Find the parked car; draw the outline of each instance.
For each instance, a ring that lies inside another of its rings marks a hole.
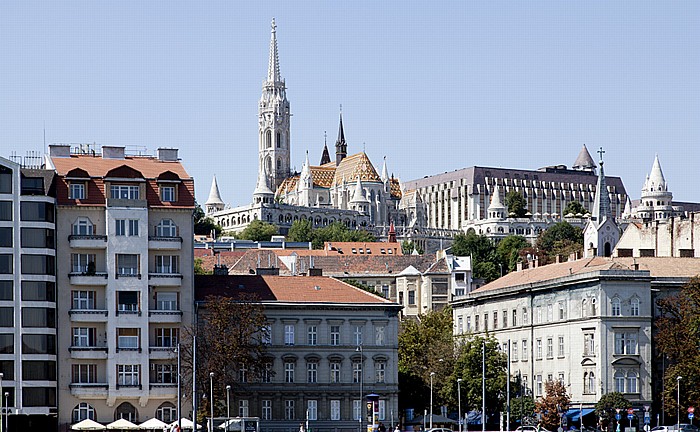
[[[676,432],[675,425],[673,426],[658,426],[651,429],[652,432]]]
[[[515,429],[515,432],[538,432],[537,426],[520,426]],[[539,427],[539,432],[549,432],[549,431],[542,427]]]
[[[426,432],[454,432],[450,429],[446,428],[433,428],[431,429],[427,429]]]
[[[685,432],[698,432],[699,428],[695,425],[682,423],[679,425],[680,431]]]

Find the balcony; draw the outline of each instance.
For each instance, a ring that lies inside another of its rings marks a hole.
[[[183,240],[182,237],[171,237],[153,236],[149,236],[149,249],[154,250],[180,250],[182,245]]]
[[[106,249],[107,245],[107,235],[68,235],[69,242],[70,248],[89,249]]]
[[[150,346],[149,349],[149,356],[150,360],[172,360],[176,358],[175,347],[170,347]]]
[[[165,383],[150,383],[149,397],[154,398],[177,398],[177,383],[171,383],[173,384]]]
[[[82,347],[72,346],[68,348],[71,354],[71,358],[74,359],[102,360],[107,359],[108,349],[106,346],[98,346]]]
[[[68,311],[71,318],[71,322],[106,322],[108,317],[108,310],[86,309],[72,309]]]
[[[149,285],[154,286],[182,286],[182,281],[183,275],[178,273],[149,273]]]
[[[71,284],[76,285],[107,286],[107,278],[108,276],[106,272],[98,272],[90,273],[84,272],[80,273],[76,272],[72,272],[68,274]]]
[[[183,312],[179,310],[150,310],[149,313],[149,323],[181,323],[182,319]]]
[[[107,397],[108,393],[109,387],[108,383],[71,383],[69,386],[71,391],[71,395],[80,399],[86,399],[103,398]]]

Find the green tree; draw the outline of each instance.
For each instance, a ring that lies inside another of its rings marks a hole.
[[[519,252],[523,249],[530,247],[530,243],[523,237],[518,235],[509,235],[499,242],[496,248],[496,253],[500,261],[504,267],[504,273],[510,272],[515,270],[518,261],[520,257]]]
[[[214,220],[206,216],[203,210],[199,204],[195,203],[195,210],[193,215],[194,219],[194,234],[199,235],[210,235],[213,230],[217,237],[221,234],[222,228],[214,222]]]
[[[485,338],[478,336],[469,336],[459,342],[456,348],[456,361],[454,369],[454,374],[450,381],[455,382],[459,377],[463,380],[461,385],[463,406],[466,400],[466,410],[481,410],[482,404],[482,344],[485,349],[486,379],[486,413],[491,422],[503,408],[505,401],[505,393],[507,374],[506,370],[507,362],[506,354],[501,351],[497,340],[493,337]]]
[[[405,255],[409,255],[413,253],[414,249],[421,255],[424,254],[424,250],[418,245],[412,241],[404,240],[402,243],[402,253]]]
[[[680,387],[680,411],[684,412],[689,405],[697,406],[700,401],[700,358],[696,341],[700,338],[700,277],[694,277],[682,288],[678,294],[659,299],[657,303],[661,312],[655,323],[658,330],[655,337],[660,355],[665,355],[669,365],[665,373],[665,391],[662,396],[665,403],[666,413],[675,417],[678,406],[676,377],[681,376]]]
[[[553,260],[558,254],[566,258],[571,253],[583,250],[583,233],[581,228],[575,227],[565,221],[553,225],[541,233],[538,237],[536,243],[536,248],[540,251],[544,252],[548,258],[548,262]]]
[[[510,190],[506,195],[505,199],[505,203],[508,208],[509,216],[513,216],[519,218],[525,217],[527,213],[526,202],[525,198],[516,190]]]
[[[572,214],[575,215],[579,214],[584,215],[588,212],[579,201],[570,201],[566,206],[564,211],[564,215]]]
[[[375,242],[376,238],[370,233],[361,229],[355,230],[350,230],[341,222],[335,222],[325,227],[314,229],[312,233],[312,247],[315,249],[322,249],[325,242]]]
[[[239,238],[247,240],[258,241],[269,241],[273,235],[277,235],[278,231],[277,227],[275,225],[262,221],[256,219],[251,222],[244,230],[240,232]]]
[[[488,282],[500,277],[500,268],[498,265],[498,259],[496,253],[496,249],[493,242],[485,236],[476,234],[472,232],[464,234],[458,234],[454,237],[452,247],[452,253],[457,256],[471,256],[474,277],[483,279]]]
[[[301,219],[293,222],[290,228],[286,237],[287,241],[294,242],[311,242],[313,239],[313,230],[311,220],[307,219]]]
[[[616,392],[604,394],[595,405],[596,415],[600,420],[602,426],[604,427],[615,420],[616,409],[623,409],[625,410],[632,407],[632,403],[624,397],[622,393]]]
[[[536,410],[541,416],[541,422],[545,428],[551,431],[555,430],[560,426],[561,418],[561,414],[567,411],[569,407],[570,399],[566,391],[566,388],[562,382],[549,380],[545,384],[545,396],[536,402]]]
[[[532,417],[534,413],[535,409],[535,403],[531,396],[519,396],[511,399],[511,418],[520,423],[523,419]]]
[[[445,395],[449,395],[449,390],[442,389],[451,385],[448,378],[452,373],[454,354],[452,328],[453,328],[452,311],[449,306],[439,311],[432,311],[420,316],[418,320],[402,320],[399,336],[399,361],[398,365],[399,373],[402,378],[399,382],[400,402],[403,408],[411,407],[420,410],[429,407],[428,392],[418,391],[430,386],[430,373],[434,372],[433,380],[434,386],[434,406],[438,406],[442,403],[447,403]]]
[[[194,261],[194,274],[199,275],[205,275],[213,273],[211,272],[206,270],[203,266],[203,258],[195,258]]]

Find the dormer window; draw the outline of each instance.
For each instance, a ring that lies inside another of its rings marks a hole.
[[[86,199],[86,186],[84,182],[74,181],[69,183],[69,199]]]
[[[120,199],[139,200],[139,185],[111,185],[110,189],[111,193],[110,195],[112,199]]]
[[[175,187],[173,186],[160,186],[160,198],[162,202],[172,202],[176,201],[175,192]]]

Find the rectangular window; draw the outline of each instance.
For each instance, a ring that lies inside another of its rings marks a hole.
[[[542,375],[537,375],[536,378],[536,396],[542,396],[543,394],[543,388]]]
[[[118,312],[139,312],[139,292],[135,291],[117,291],[117,296]]]
[[[22,337],[22,354],[56,354],[55,335],[31,334],[24,334]]]
[[[513,309],[512,314],[512,326],[517,326],[517,310],[515,309]]]
[[[0,327],[14,327],[14,307],[0,307]]]
[[[11,227],[0,227],[0,247],[13,247],[13,228]]]
[[[565,304],[564,302],[560,302],[558,303],[559,313],[559,320],[565,320],[566,318],[566,313]]]
[[[129,236],[139,236],[139,221],[136,219],[131,219],[127,222],[129,223]]]
[[[630,307],[631,316],[639,316],[640,312],[640,306],[639,299],[637,298],[633,298],[630,303],[631,309]]]
[[[408,304],[411,305],[415,305],[415,291],[413,290],[409,290],[408,293]]]
[[[363,341],[362,334],[363,327],[359,325],[358,325],[354,327],[354,333],[355,345],[357,346],[362,345]]]
[[[21,257],[22,274],[49,275],[55,275],[55,257],[47,255],[27,255],[23,254]]]
[[[0,334],[0,354],[14,354],[14,334]]]
[[[158,255],[155,257],[156,269],[155,273],[162,274],[179,274],[179,257],[175,255]]]
[[[386,400],[379,399],[378,404],[378,414],[379,420],[383,421],[386,420]]]
[[[249,401],[244,399],[243,400],[239,400],[239,417],[248,417],[249,413]]]
[[[160,189],[160,195],[161,201],[166,202],[174,202],[175,200],[175,187],[173,186],[161,186]]]
[[[317,420],[317,415],[318,401],[316,400],[307,400],[307,416],[308,420]]]
[[[542,323],[542,318],[543,320],[542,314],[542,310],[541,306],[537,306],[536,308],[535,319],[535,323],[537,324]]]
[[[20,217],[22,221],[54,222],[55,218],[54,211],[54,204],[42,202],[27,201],[20,204]]]
[[[12,193],[13,173],[12,169],[4,166],[0,166],[0,194],[8,194]]]
[[[177,364],[153,364],[152,362],[151,367],[155,369],[155,383],[162,384],[177,384]]]
[[[14,299],[13,286],[13,280],[0,280],[0,300],[4,300],[11,301]],[[23,294],[24,296],[24,289]]]
[[[511,361],[517,361],[518,359],[518,345],[516,340],[511,346]]]
[[[273,372],[273,366],[271,362],[265,362],[262,377],[262,382],[265,383],[270,383],[271,381],[272,376]]]
[[[127,234],[126,224],[126,220],[124,219],[116,219],[115,222],[115,235],[118,236],[126,236]]]
[[[116,254],[117,268],[117,274],[121,276],[126,275],[139,275],[139,255],[135,254]]]
[[[12,201],[0,201],[0,221],[10,221],[13,219],[12,210]]]
[[[177,345],[179,333],[178,328],[156,328],[155,334],[156,338],[155,342],[157,347],[176,347]]]
[[[56,296],[55,282],[37,281],[22,281],[21,285],[22,289],[22,300],[29,301],[44,301],[55,302]]]
[[[479,315],[475,315],[475,331],[478,332],[480,331],[479,318],[480,318]]]
[[[156,292],[156,310],[163,311],[174,311],[178,310],[178,292]]]
[[[615,355],[637,355],[637,333],[629,332],[615,332]]]
[[[528,309],[527,308],[523,308],[522,311],[523,321],[523,325],[528,325],[529,323]]]
[[[22,391],[22,403],[24,407],[39,407],[56,406],[56,391],[55,387],[24,387]]]
[[[558,380],[560,384],[565,385],[565,374],[562,372],[561,371],[558,375]]]
[[[385,342],[385,327],[383,326],[376,326],[375,329],[375,345],[379,346],[383,346]]]
[[[527,339],[523,339],[522,342],[522,361],[527,361],[528,359],[528,343]]]
[[[113,199],[122,199],[139,200],[139,185],[111,185],[110,190],[110,197]]]
[[[120,349],[139,349],[139,328],[117,328],[117,347]]]
[[[97,383],[97,368],[96,364],[73,364],[72,369],[71,382],[75,384],[84,384]]]
[[[139,368],[139,364],[134,364],[132,365],[117,365],[117,371],[118,375],[117,380],[117,384],[120,386],[136,386],[140,385]]]
[[[288,324],[286,325],[285,326],[285,345],[294,345],[295,343],[294,330],[294,325]]]
[[[262,400],[262,420],[272,420],[272,405],[271,400]]]
[[[558,356],[560,357],[564,357],[565,353],[565,345],[564,336],[559,336],[558,339]]]
[[[317,381],[318,363],[314,362],[308,362],[307,365],[307,382],[310,383],[317,383]]]
[[[467,316],[466,319],[466,330],[467,332],[471,332],[471,316]]]
[[[353,383],[360,383],[360,379],[362,376],[362,363],[360,362],[353,362],[352,367],[353,365]]]
[[[331,327],[330,325],[330,342],[332,346],[339,346],[340,344],[340,326],[336,325],[332,325]]]
[[[586,356],[594,356],[595,354],[595,340],[594,333],[584,333],[584,351],[583,355]]]
[[[56,328],[55,312],[54,308],[22,307],[22,327],[27,328],[34,328],[43,327]]]
[[[288,383],[294,383],[295,379],[295,363],[291,362],[285,362],[284,366],[285,370],[285,382]]]
[[[505,310],[503,311],[502,312],[502,324],[503,328],[506,328],[508,325],[508,318],[507,311]]]
[[[330,401],[330,419],[333,421],[337,421],[341,419],[341,401],[339,400],[335,400],[335,399]]]
[[[313,325],[311,325],[307,327],[307,344],[310,345],[317,345],[317,326]]]
[[[498,313],[499,312],[495,311],[493,313],[493,329],[497,329],[498,327]]]
[[[536,357],[534,357],[538,360],[542,359],[542,341],[541,339],[537,339],[536,342]]]
[[[463,318],[464,317],[460,316],[458,318],[457,330],[457,334],[461,334],[464,333],[463,322]]]
[[[386,369],[386,364],[387,363],[379,361],[381,362],[375,362],[375,379],[376,383],[385,383]]]
[[[362,417],[362,401],[360,400],[353,400],[353,419],[357,421],[361,419]]]
[[[553,306],[552,304],[548,304],[547,307],[547,322],[549,322],[553,321]]]
[[[85,199],[85,182],[70,182],[69,185],[69,199]]]
[[[483,316],[484,331],[488,331],[488,313],[485,313]]]
[[[295,418],[295,407],[294,400],[285,400],[285,420],[294,420]]]
[[[71,256],[71,272],[79,274],[87,274],[89,273],[94,274],[96,269],[95,270],[96,254],[78,253],[72,253]]]
[[[333,383],[340,383],[340,374],[341,366],[340,362],[334,361],[330,363],[330,382]]]
[[[553,338],[549,337],[551,338],[547,338],[547,358],[553,358]]]

